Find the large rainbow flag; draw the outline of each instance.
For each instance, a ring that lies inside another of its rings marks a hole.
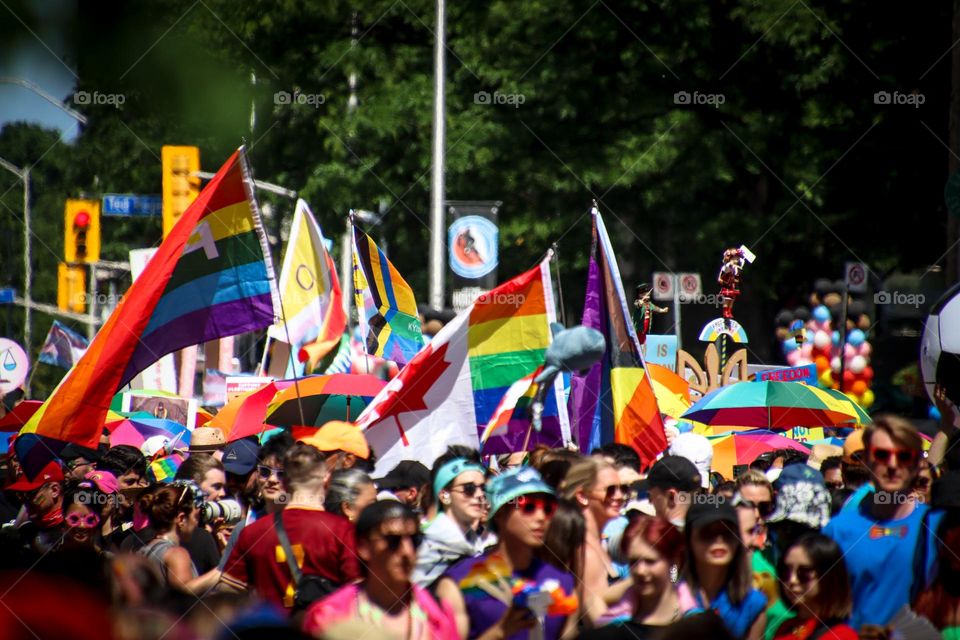
[[[545,351],[552,338],[550,324],[556,316],[548,261],[484,294],[440,331],[375,398],[358,420],[378,458],[377,473],[385,473],[403,459],[418,460],[429,466],[451,444],[462,444],[478,448],[480,434],[488,424],[511,385],[533,372],[543,364]],[[565,404],[556,400],[563,397],[562,379],[559,375],[546,397],[542,432],[532,434],[528,447],[542,443],[552,447],[561,446],[571,440]],[[520,450],[527,433],[526,426],[508,422],[507,428],[487,442],[483,452],[492,453]]]
[[[423,347],[422,331],[416,303],[412,289],[371,238],[354,226],[353,231],[353,256],[355,296],[362,339],[366,344],[368,353],[404,365]]]
[[[110,404],[115,393],[138,373],[164,355],[192,345],[273,325],[279,304],[269,249],[254,195],[243,146],[234,153],[184,213],[94,339],[87,351],[20,433],[33,434],[61,442],[73,442],[96,449]]]
[[[570,413],[574,416],[575,430],[581,450],[586,453],[602,444],[613,442],[628,444],[638,452],[644,465],[650,465],[667,446],[662,420],[650,377],[642,356],[638,339],[630,314],[619,271],[610,240],[599,212],[595,207],[592,211],[593,227],[593,244],[590,260],[582,324],[603,332],[607,345],[604,357],[584,375],[573,376]]]

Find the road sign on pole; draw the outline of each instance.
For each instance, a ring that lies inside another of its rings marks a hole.
[[[659,301],[672,301],[674,298],[675,278],[674,274],[667,272],[655,272],[653,275],[653,292],[652,290],[653,299]]]
[[[108,216],[147,217],[160,216],[162,212],[162,195],[110,194],[103,194],[101,215]]]
[[[699,273],[681,273],[677,275],[679,292],[682,303],[687,303],[694,302],[698,297],[702,295],[701,278]]]
[[[855,293],[865,293],[867,286],[867,268],[866,264],[859,262],[847,262],[845,265],[845,281],[850,292]]]

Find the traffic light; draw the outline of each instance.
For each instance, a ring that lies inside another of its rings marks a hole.
[[[59,309],[63,311],[71,311],[77,313],[84,313],[86,296],[85,268],[80,266],[72,266],[65,263],[58,263],[58,280],[57,303]]]
[[[66,263],[84,263],[89,264],[98,262],[100,258],[101,233],[100,228],[100,201],[68,199],[65,206],[65,229],[64,258]]]
[[[198,195],[200,191],[200,178],[194,174],[200,171],[199,148],[194,146],[163,146],[161,151],[162,171],[162,207],[163,235],[165,239],[181,216]]]

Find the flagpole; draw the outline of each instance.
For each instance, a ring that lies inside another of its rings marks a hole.
[[[259,367],[259,375],[262,376],[265,374],[266,368],[266,362],[269,350],[272,340],[268,330],[266,337],[263,353]]]
[[[285,306],[278,287],[278,296],[280,300],[281,317],[283,322],[285,334],[290,348],[291,367],[293,375],[295,390],[297,397],[297,403],[300,415],[302,425],[307,426],[305,419],[299,387],[299,378],[295,364],[292,360],[294,356],[293,352],[294,346],[291,340],[285,314]]]
[[[558,249],[558,243],[554,242],[551,247],[553,252],[552,258],[555,268],[559,302],[559,308],[561,323],[566,327],[565,309],[564,305],[562,287],[560,276]]]

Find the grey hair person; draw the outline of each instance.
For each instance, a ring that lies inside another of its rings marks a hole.
[[[335,470],[331,475],[324,500],[324,508],[327,512],[346,516],[343,508],[344,504],[351,505],[356,501],[365,486],[374,483],[369,475],[361,470],[354,468]]]

